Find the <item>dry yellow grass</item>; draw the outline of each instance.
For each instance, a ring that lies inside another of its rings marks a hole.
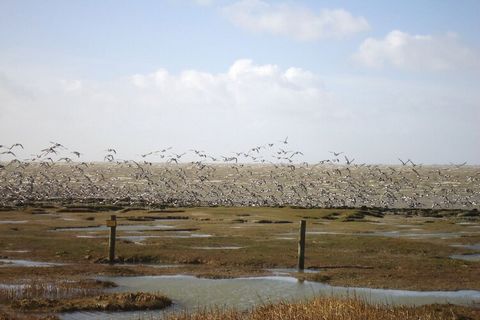
[[[249,311],[223,310],[212,310],[189,314],[173,315],[167,318],[167,320],[367,320],[394,320],[469,320],[480,319],[480,309],[467,308],[449,305],[434,305],[418,307],[400,307],[378,306],[370,305],[366,303],[355,299],[343,300],[332,298],[318,298],[307,302],[289,303],[285,302],[276,304],[265,305]]]

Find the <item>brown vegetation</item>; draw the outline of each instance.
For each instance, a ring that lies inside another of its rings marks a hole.
[[[343,300],[332,298],[319,298],[306,302],[290,303],[284,302],[276,304],[265,305],[249,311],[223,310],[218,309],[199,312],[191,314],[186,313],[182,314],[169,316],[166,320],[367,320],[396,320],[400,319],[405,320],[469,320],[480,319],[480,309],[472,309],[448,305],[433,305],[418,307],[400,307],[378,306],[370,305],[366,303],[355,299]]]
[[[10,305],[12,309],[24,312],[66,312],[83,310],[84,311],[123,311],[146,310],[162,309],[171,305],[172,301],[168,298],[162,295],[149,293],[138,292],[136,293],[121,293],[105,294],[97,296],[68,299],[51,299],[39,298],[21,299],[13,301]]]

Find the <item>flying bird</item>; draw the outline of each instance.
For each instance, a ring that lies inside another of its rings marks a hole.
[[[337,157],[345,152],[339,152],[329,151],[329,153],[331,153],[336,157]]]
[[[349,164],[350,166],[351,162],[352,164],[355,159],[351,159],[350,161],[347,157],[348,156],[344,156],[344,157],[348,166]]]
[[[14,153],[11,151],[3,151],[5,152],[1,152],[0,154],[10,154],[14,156],[15,157],[16,157],[15,153]]]
[[[12,145],[9,149],[10,150],[14,148],[15,147],[22,147],[20,148],[24,149],[23,145],[19,143],[16,143]]]

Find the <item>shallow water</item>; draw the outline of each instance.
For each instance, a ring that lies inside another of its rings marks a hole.
[[[4,221],[0,221],[0,224],[23,224],[29,222],[26,220],[21,220],[23,221],[17,220],[2,220]]]
[[[402,230],[386,231],[359,232],[342,232],[320,231],[307,231],[307,234],[312,235],[339,235],[362,236],[374,236],[383,237],[398,238],[421,239],[449,239],[458,238],[464,235],[477,235],[477,232],[418,232],[422,229],[411,229],[406,232]]]
[[[120,225],[116,227],[117,231],[138,231],[159,230],[175,228],[173,226],[165,225]],[[62,228],[54,230],[56,231],[78,231],[82,232],[82,231],[86,232],[101,231],[106,231],[110,230],[110,228],[106,226],[98,226],[94,227],[82,227]]]
[[[135,235],[133,236],[117,236],[116,239],[118,240],[122,240],[129,241],[135,244],[144,245],[144,243],[147,239],[154,238],[161,238],[165,236],[153,235]],[[91,239],[102,238],[106,239],[110,237],[108,235],[88,234],[90,235],[78,235],[75,237],[80,238],[89,238]]]
[[[463,254],[461,255],[451,255],[450,258],[458,260],[471,261],[480,261],[480,254]]]
[[[315,282],[299,281],[295,278],[282,276],[258,277],[227,279],[202,279],[191,276],[181,275],[171,276],[113,277],[100,277],[101,280],[113,281],[120,286],[110,291],[132,292],[139,291],[160,292],[171,298],[175,303],[174,307],[162,311],[115,313],[87,313],[79,312],[63,314],[61,318],[67,320],[108,319],[138,319],[140,315],[147,318],[152,315],[159,316],[173,311],[184,310],[194,311],[196,309],[215,305],[222,307],[234,307],[240,309],[246,309],[262,303],[277,302],[283,300],[297,300],[320,296],[354,297],[373,303],[396,305],[420,305],[436,303],[449,303],[461,305],[480,304],[480,291],[467,290],[457,291],[416,291],[337,287]]]
[[[216,247],[204,246],[202,247],[192,247],[192,249],[205,250],[235,250],[240,249],[245,247],[237,246],[222,246]]]
[[[187,233],[184,233],[186,234],[181,234],[169,235],[161,236],[164,238],[209,238],[213,236],[209,234]]]
[[[465,249],[478,250],[480,251],[480,243],[475,243],[477,244],[465,244],[467,245],[459,244],[454,244],[450,246],[454,247],[465,248]]]
[[[44,267],[59,266],[64,264],[59,263],[43,262],[27,260],[4,259],[0,259],[0,267]]]
[[[270,272],[275,276],[288,276],[292,273],[300,272],[295,268],[271,268],[269,269],[265,269],[265,270]],[[321,271],[317,269],[305,269],[304,268],[303,273],[318,273]]]
[[[183,234],[164,235],[144,235],[122,236],[117,236],[117,240],[123,240],[130,241],[135,244],[144,245],[147,239],[158,238],[208,238],[213,236],[208,234],[187,233]],[[99,238],[108,238],[108,235],[90,234],[86,235],[77,235],[76,238],[88,238],[92,239]],[[228,249],[238,249],[240,248],[225,247]],[[195,249],[203,249],[206,247],[199,247]]]

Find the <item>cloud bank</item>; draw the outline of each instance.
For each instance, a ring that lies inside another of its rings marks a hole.
[[[319,123],[328,119],[345,117],[341,108],[337,108],[333,97],[324,87],[318,76],[308,71],[293,67],[283,69],[276,65],[258,65],[247,59],[241,59],[234,62],[225,72],[212,73],[189,69],[178,73],[171,73],[165,69],[159,69],[152,73],[136,74],[113,80],[100,82],[86,79],[46,79],[38,75],[32,77],[37,80],[27,86],[23,78],[9,77],[0,82],[0,134],[5,144],[12,140],[29,141],[38,146],[50,140],[60,140],[84,150],[103,150],[109,145],[114,146],[120,143],[130,156],[166,144],[172,144],[185,149],[204,146],[213,152],[225,152],[248,148],[267,141],[280,139],[305,125],[312,126],[309,122],[315,119]]]
[[[316,162],[330,157],[329,150],[342,151],[361,162],[380,163],[397,163],[397,157],[413,159],[421,163],[478,162],[480,155],[477,145],[480,138],[478,126],[480,96],[477,90],[468,90],[450,83],[440,86],[406,80],[390,81],[384,78],[354,77],[345,76],[325,77],[303,69],[293,67],[285,68],[272,64],[257,64],[246,58],[234,62],[222,72],[214,73],[191,69],[173,73],[162,67],[153,72],[133,74],[108,80],[66,78],[52,70],[42,73],[33,69],[0,71],[0,144],[9,145],[20,141],[31,152],[45,148],[49,141],[56,141],[82,152],[84,160],[102,160],[106,148],[117,148],[119,159],[138,159],[140,154],[172,145],[179,153],[192,148],[199,148],[215,155],[231,155],[233,151],[245,151],[260,144],[276,142],[289,136],[288,150],[301,150],[305,155],[302,160]]]
[[[346,10],[340,9],[324,9],[317,13],[306,8],[284,4],[272,4],[259,0],[243,0],[223,8],[223,13],[232,23],[241,28],[250,31],[285,36],[302,41],[311,41],[329,38],[340,38],[368,30],[370,28],[366,19],[360,16],[356,17]]]
[[[473,68],[477,69],[480,68],[480,55],[473,50],[462,44],[458,36],[452,33],[437,36],[431,35],[411,35],[401,31],[395,30],[387,34],[384,39],[367,38],[360,46],[358,50],[353,56],[354,61],[363,66],[373,68],[381,68],[387,66],[407,70],[428,70],[432,71],[451,70]]]

